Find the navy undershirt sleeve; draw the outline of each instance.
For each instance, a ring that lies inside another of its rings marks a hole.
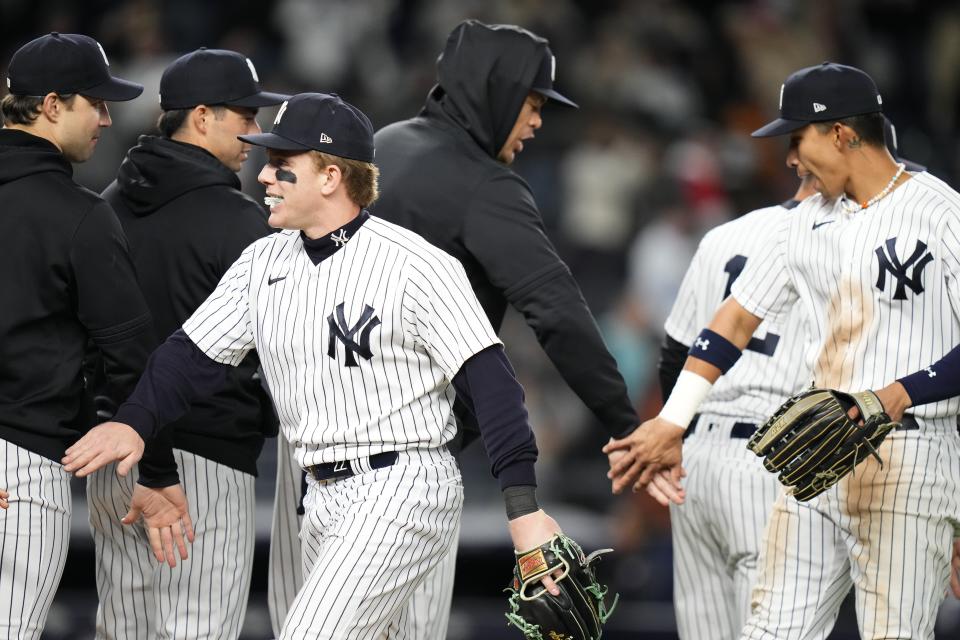
[[[529,426],[523,390],[516,378],[515,373],[501,346],[495,345],[476,354],[467,360],[452,381],[458,397],[469,410],[476,416],[482,438],[490,460],[492,474],[499,479],[501,489],[513,486],[536,486],[534,466],[538,453],[533,432]]]
[[[957,346],[932,365],[898,380],[904,387],[910,397],[913,406],[927,404],[951,398],[960,394],[960,346]]]
[[[219,363],[210,358],[193,343],[181,328],[175,332],[159,347],[153,352],[135,389],[125,403],[121,405],[114,417],[115,421],[129,425],[137,431],[145,441],[155,436],[159,429],[186,414],[194,400],[214,394],[226,385],[230,365]]]

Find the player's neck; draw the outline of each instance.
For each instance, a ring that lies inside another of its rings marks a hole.
[[[898,173],[899,167],[897,163],[886,150],[878,148],[866,150],[850,160],[850,175],[845,186],[845,191],[849,199],[860,204],[868,202],[883,192],[889,185],[892,178]],[[910,175],[903,172],[892,187],[891,191],[908,179]]]
[[[343,202],[331,203],[326,207],[317,211],[313,223],[303,228],[303,232],[310,240],[324,237],[354,219],[360,214],[361,208],[351,201],[347,200]]]

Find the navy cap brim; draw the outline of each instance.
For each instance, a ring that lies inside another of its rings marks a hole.
[[[802,128],[811,123],[806,121],[779,118],[752,132],[751,137],[772,137],[787,134]]]
[[[107,101],[115,101],[119,102],[133,100],[142,94],[144,87],[139,84],[111,76],[108,80],[100,84],[90,88],[78,91],[81,95],[101,99]]]
[[[531,90],[562,104],[574,108],[579,108],[579,106],[574,102],[553,89],[541,89],[535,87]]]
[[[277,105],[289,99],[292,96],[269,92],[260,92],[240,99],[226,101],[224,104],[231,106],[245,107],[250,108],[257,108]]]
[[[307,151],[312,150],[312,148],[295,141],[287,139],[272,132],[266,133],[237,136],[239,139],[254,145],[276,150],[291,151]]]

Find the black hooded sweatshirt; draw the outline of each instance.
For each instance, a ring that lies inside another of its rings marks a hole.
[[[250,243],[271,233],[263,208],[242,192],[238,176],[207,151],[197,146],[155,136],[142,136],[121,164],[117,178],[102,194],[115,209],[128,238],[141,287],[151,311],[158,336],[173,334],[212,292],[222,276]],[[255,375],[259,362],[254,351],[237,368],[231,368],[226,386],[213,395],[196,401],[189,413],[166,429],[175,447],[256,476],[256,462],[265,438],[277,434],[277,421],[270,401]],[[151,481],[143,484],[167,484],[151,469]],[[115,399],[122,403],[126,395]]]
[[[138,286],[123,232],[111,207],[95,193],[73,182],[71,165],[51,142],[23,131],[0,129],[0,291],[0,438],[60,463],[66,449],[95,422],[93,408],[85,393],[82,367],[88,340],[100,351],[110,393],[124,397],[131,392],[156,342],[146,304]]]
[[[524,180],[496,158],[516,121],[546,51],[547,41],[517,28],[492,27],[468,20],[452,32],[438,63],[439,84],[432,89],[420,116],[387,126],[375,134],[376,162],[380,170],[380,196],[371,209],[373,214],[410,229],[460,260],[493,327],[499,332],[508,303],[515,307],[534,331],[540,344],[570,387],[594,413],[611,436],[622,437],[640,424],[622,379],[574,278],[547,236],[531,190]],[[458,409],[458,416],[470,427],[470,415]]]

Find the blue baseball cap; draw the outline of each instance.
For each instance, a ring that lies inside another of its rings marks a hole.
[[[789,76],[780,89],[780,117],[752,133],[752,137],[770,137],[790,133],[812,122],[834,121],[852,116],[882,111],[882,98],[872,78],[861,70],[854,67],[828,62],[819,65],[800,69]]]
[[[9,64],[7,75],[7,86],[12,95],[41,97],[51,93],[66,95],[76,94],[108,101],[129,101],[139,96],[143,90],[142,85],[112,76],[109,70],[109,62],[102,46],[91,37],[80,34],[64,34],[53,32],[28,42],[15,52]]]
[[[160,103],[162,109],[168,110],[192,108],[198,105],[223,105],[256,108],[279,104],[288,99],[288,95],[261,91],[257,70],[250,59],[234,51],[218,49],[208,49],[204,47],[179,57],[165,69],[160,82]]]
[[[270,149],[289,151],[305,151],[314,150],[345,158],[366,162],[374,162],[373,126],[365,114],[357,108],[341,99],[337,94],[302,93],[293,96],[282,104],[278,112],[271,132],[238,136],[240,140]]]

